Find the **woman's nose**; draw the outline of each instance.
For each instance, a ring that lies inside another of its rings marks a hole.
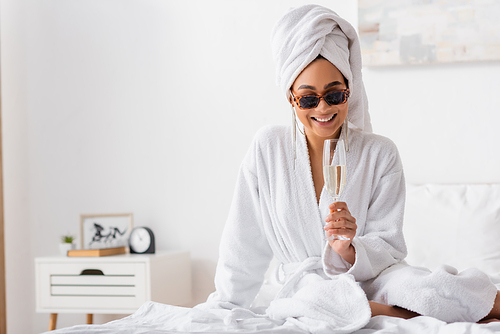
[[[320,112],[324,112],[326,113],[330,107],[326,102],[324,99],[325,98],[320,98],[318,105],[317,104],[316,110]]]

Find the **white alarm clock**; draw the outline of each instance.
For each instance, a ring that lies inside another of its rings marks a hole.
[[[132,231],[129,238],[129,243],[130,253],[135,254],[155,254],[155,242],[154,235],[151,229],[147,227],[135,227]]]

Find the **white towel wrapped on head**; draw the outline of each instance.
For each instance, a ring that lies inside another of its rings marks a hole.
[[[322,56],[335,65],[348,81],[350,91],[348,120],[358,128],[368,132],[372,131],[368,109],[368,103],[362,79],[361,68],[362,68],[361,55],[358,36],[353,26],[330,9],[316,5],[307,5],[290,9],[276,24],[273,29],[271,40],[273,55],[276,66],[276,82],[288,98],[290,89],[293,83],[302,70],[318,56]]]

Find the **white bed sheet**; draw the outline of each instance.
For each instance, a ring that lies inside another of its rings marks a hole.
[[[302,334],[307,333],[289,323],[277,324],[265,319],[249,319],[241,320],[237,324],[227,325],[216,316],[207,315],[207,313],[188,308],[183,308],[152,302],[147,302],[136,312],[130,316],[101,325],[78,325],[46,333],[59,334],[63,333],[72,334],[82,334],[86,333],[105,334],[117,333],[124,334],[141,334],[145,333],[158,334],[174,333],[178,334],[199,332],[208,333],[243,333]],[[466,323],[445,323],[434,318],[422,316],[407,320],[384,316],[378,316],[372,318],[365,327],[353,333],[356,334],[424,334],[477,334],[500,333],[500,322],[494,322],[486,324]],[[193,319],[194,323],[190,323]]]
[[[431,268],[438,263],[450,263],[459,268],[477,267],[489,274],[494,284],[500,289],[500,250],[498,240],[500,225],[498,221],[500,214],[500,184],[472,185],[408,185],[407,208],[405,219],[405,234],[409,247],[409,259],[412,264]],[[236,324],[226,325],[221,319],[225,318],[194,309],[177,307],[148,301],[136,312],[128,317],[101,325],[80,325],[57,330],[49,333],[80,334],[84,333],[97,334],[120,333],[128,334],[157,333],[191,333],[195,332],[216,333],[279,333],[300,334],[307,333],[289,323],[279,324],[265,318],[240,320]],[[486,324],[464,323],[446,323],[434,318],[421,316],[408,320],[383,316],[378,316],[371,319],[367,325],[353,334],[384,334],[388,333],[401,334],[475,334],[500,333],[500,322]],[[266,281],[252,307],[266,307],[280,288],[274,273],[279,264],[273,261],[266,276]],[[469,236],[457,233],[469,224],[474,221],[475,230],[474,234],[479,244],[463,249],[454,244],[463,245]],[[437,229],[443,232],[429,234],[424,232]],[[426,248],[420,247],[422,240],[426,240]],[[428,240],[432,236],[436,240]]]

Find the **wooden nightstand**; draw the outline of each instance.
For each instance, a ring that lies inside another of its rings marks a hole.
[[[150,300],[173,305],[182,305],[191,301],[191,272],[190,253],[186,251],[162,251],[148,255],[140,254],[125,254],[101,257],[47,257],[35,259],[36,294],[36,312],[51,313],[49,331],[55,328],[58,313],[88,313],[87,322],[92,324],[92,314],[96,313],[107,314],[130,314],[134,312],[145,302]]]

